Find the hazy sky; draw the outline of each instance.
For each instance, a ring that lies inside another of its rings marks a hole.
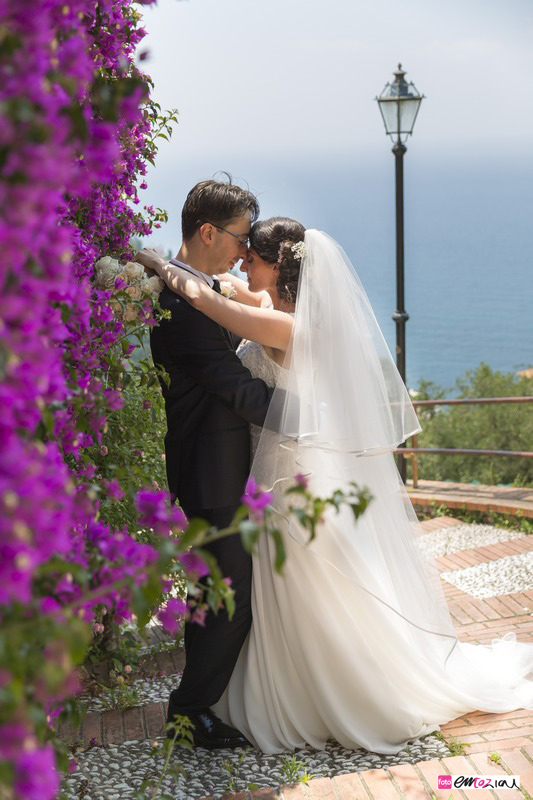
[[[459,185],[473,160],[479,160],[484,171],[513,162],[513,170],[531,170],[533,121],[533,0],[255,0],[160,0],[156,6],[142,9],[148,35],[140,46],[150,54],[143,65],[155,81],[154,98],[165,108],[178,108],[180,121],[169,144],[161,139],[155,169],[150,168],[144,202],[168,209],[170,222],[145,242],[175,249],[180,240],[180,210],[187,192],[198,181],[225,169],[259,195],[262,217],[284,214],[338,234],[345,243],[345,230],[335,230],[335,222],[362,205],[378,183],[383,191],[372,214],[381,226],[390,225],[393,215],[393,158],[376,101],[400,60],[408,77],[425,96],[409,143],[406,167],[406,236],[421,232],[409,219],[415,187],[421,190],[420,175],[438,193],[439,169]],[[353,201],[339,200],[337,188],[344,182],[351,188]]]
[[[147,70],[155,80],[155,98],[165,107],[178,107],[181,121],[172,144],[186,159],[203,153],[292,154],[370,153],[383,149],[384,129],[374,97],[380,93],[400,60],[418,89],[425,95],[414,133],[420,152],[444,148],[454,151],[505,148],[526,153],[530,148],[533,125],[533,0],[310,0],[159,0],[157,6],[143,10],[148,35],[141,47],[150,51]]]
[[[406,306],[411,316],[408,339],[416,345],[434,341],[437,324],[450,352],[460,352],[470,315],[455,316],[453,343],[447,326],[459,282],[469,305],[482,303],[493,338],[465,359],[470,366],[492,358],[507,335],[500,303],[511,304],[517,319],[528,319],[527,280],[533,247],[530,222],[533,205],[533,0],[245,0],[158,0],[158,6],[142,10],[148,34],[140,48],[150,53],[143,65],[155,81],[154,97],[164,108],[177,107],[181,118],[170,144],[161,139],[155,168],[150,168],[143,201],[169,210],[169,222],[144,242],[177,251],[180,241],[180,210],[189,189],[198,181],[226,169],[259,196],[262,218],[283,214],[330,233],[342,243],[359,271],[392,347],[395,273],[394,161],[375,98],[390,79],[399,61],[424,98],[407,152],[405,168]],[[407,368],[414,374],[440,378],[438,368],[431,372],[427,355],[416,353],[411,345]],[[513,351],[495,363],[509,366],[527,359]],[[462,372],[462,365],[450,364],[445,380]]]

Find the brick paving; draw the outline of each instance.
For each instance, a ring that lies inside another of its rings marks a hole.
[[[365,800],[440,800],[475,799],[524,800],[533,795],[533,711],[520,710],[500,715],[472,712],[442,727],[442,734],[450,746],[462,746],[463,755],[388,768],[312,780],[307,785],[299,784],[279,790],[265,789],[228,795],[231,800]],[[520,641],[533,641],[533,592],[528,591],[479,600],[444,582],[444,591],[460,641],[485,644],[507,632],[514,632]],[[165,717],[165,703],[152,702],[137,708],[87,714],[79,729],[64,726],[59,732],[64,740],[87,745],[91,740],[104,744],[151,738],[161,735]],[[436,559],[440,572],[463,568],[533,549],[533,535],[516,540],[468,550]],[[520,775],[522,789],[468,789],[438,790],[437,785],[438,775]],[[171,674],[183,667],[183,653],[175,652],[155,654],[158,671]],[[425,533],[463,523],[453,518],[441,517],[421,523]],[[503,764],[487,759],[490,753],[498,754]]]
[[[471,511],[494,512],[504,514],[515,514],[519,513],[528,518],[533,518],[533,488],[523,487],[490,486],[468,483],[456,483],[445,481],[438,481],[420,480],[416,488],[412,488],[412,482],[408,481],[407,487],[410,499],[414,506],[421,508],[430,508],[444,504],[450,508],[458,508]]]
[[[265,789],[226,795],[227,800],[456,800],[460,798],[471,800],[529,800],[533,794],[533,745],[529,744],[499,753],[500,763],[490,760],[487,752],[430,760],[414,765],[399,765],[381,770],[373,770],[328,778],[317,778],[308,783],[284,787],[280,790]],[[437,787],[439,775],[493,776],[500,779],[510,775],[519,775],[521,788],[493,789],[467,788],[442,790]],[[215,800],[213,796],[201,800]]]

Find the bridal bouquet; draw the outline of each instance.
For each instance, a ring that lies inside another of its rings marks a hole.
[[[151,310],[151,306],[157,299],[164,286],[163,281],[156,275],[149,277],[141,264],[133,262],[122,264],[116,259],[109,256],[103,256],[95,265],[95,288],[113,293],[110,303],[116,318],[125,323],[135,322],[146,318],[146,312]],[[145,307],[146,300],[150,302],[150,307]]]

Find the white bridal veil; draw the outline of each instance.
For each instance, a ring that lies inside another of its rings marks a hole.
[[[307,229],[298,287],[292,339],[283,367],[285,378],[276,388],[252,464],[252,474],[258,483],[274,492],[274,506],[285,517],[288,535],[386,608],[400,621],[408,622],[411,636],[432,631],[436,633],[445,658],[452,650],[456,639],[437,576],[415,547],[416,519],[390,453],[420,428],[411,400],[386,344],[366,294],[350,260],[338,243],[321,231]],[[298,473],[306,476],[312,493],[323,498],[338,489],[349,491],[352,482],[369,489],[374,500],[359,524],[354,524],[351,509],[328,513],[315,541],[308,547],[308,536],[288,510],[294,499],[283,495]],[[361,563],[365,565],[363,579],[360,570]]]
[[[340,246],[326,234],[315,230],[308,230],[305,235],[306,254],[303,260],[298,290],[291,347],[284,365],[289,375],[288,392],[275,392],[270,413],[281,420],[281,434],[297,440],[299,445],[362,455],[372,455],[393,449],[420,428],[409,396],[388,349],[362,285],[350,261]]]

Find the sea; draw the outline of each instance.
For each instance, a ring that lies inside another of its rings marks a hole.
[[[464,153],[451,156],[440,149],[433,153],[407,153],[404,160],[405,252],[405,306],[408,313],[406,354],[408,387],[415,389],[423,379],[452,391],[457,378],[478,367],[482,361],[498,371],[513,372],[533,367],[533,161],[512,153],[492,154]],[[281,214],[300,220],[307,227],[322,229],[340,242],[359,273],[392,353],[395,348],[395,329],[391,314],[395,311],[396,283],[394,156],[386,146],[382,153],[365,157],[298,153],[280,156],[210,154],[189,158],[177,152],[160,154],[155,168],[148,175],[149,188],[143,194],[143,202],[167,209],[170,221],[144,242],[152,247],[158,244],[175,253],[180,241],[180,209],[188,190],[198,181],[225,169],[259,196],[262,218]]]

